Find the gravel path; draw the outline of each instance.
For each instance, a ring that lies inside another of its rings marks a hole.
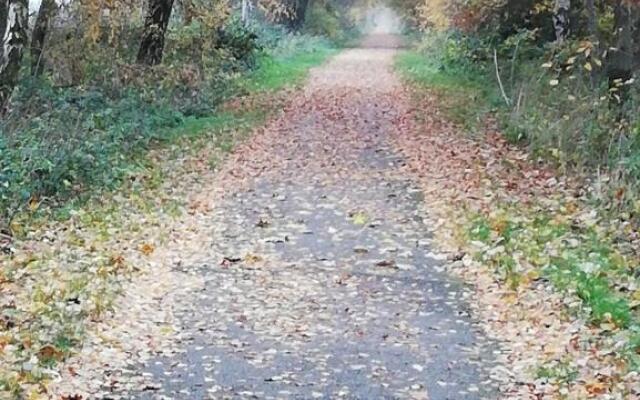
[[[142,362],[131,361],[129,374],[145,377],[145,385],[112,385],[110,398],[163,399],[314,399],[475,399],[495,397],[489,378],[494,346],[485,339],[470,316],[465,300],[472,293],[442,270],[442,257],[431,251],[430,222],[417,187],[400,170],[403,160],[389,143],[407,107],[398,82],[391,69],[397,38],[381,36],[366,38],[365,48],[347,50],[313,72],[306,87],[292,97],[282,113],[241,146],[217,175],[226,188],[206,217],[210,233],[200,255],[172,265],[173,276],[198,281],[172,296],[172,311],[178,333],[162,352]]]

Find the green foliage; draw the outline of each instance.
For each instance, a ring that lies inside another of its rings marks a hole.
[[[497,275],[513,289],[530,279],[542,277],[549,280],[559,291],[574,295],[583,303],[580,311],[595,325],[612,324],[619,328],[634,331],[640,324],[640,313],[630,305],[640,294],[636,289],[638,281],[633,272],[633,267],[616,249],[614,241],[602,231],[597,229],[594,221],[588,220],[580,224],[563,213],[572,207],[562,208],[564,212],[554,212],[513,206],[492,211],[489,215],[476,215],[469,218],[467,232],[469,240],[481,242],[477,259],[487,265],[494,267]],[[628,348],[636,348],[636,339],[632,335],[628,340]],[[632,358],[633,350],[626,355]]]
[[[477,216],[471,224],[468,232],[469,236],[472,240],[478,240],[484,242],[488,242],[491,237],[491,228],[487,219],[481,216]]]
[[[312,2],[310,7],[307,11],[305,23],[305,31],[312,35],[325,37],[335,43],[342,44],[349,40],[355,34],[355,28],[350,20],[345,17],[344,10],[339,10],[332,7],[330,3],[320,2]]]
[[[296,83],[304,78],[308,69],[318,64],[332,54],[335,54],[335,49],[321,42],[310,51],[304,51],[294,55],[291,54],[291,49],[288,50],[289,55],[285,58],[281,58],[276,60],[270,57],[262,57],[259,62],[260,67],[249,75],[247,80],[243,84],[248,90],[255,91],[267,91],[277,89],[281,87],[286,83]]]
[[[440,101],[439,106],[452,121],[462,126],[471,132],[481,123],[489,112],[494,109],[499,100],[486,84],[486,75],[483,71],[473,70],[469,64],[455,61],[463,54],[453,50],[448,51],[446,55],[438,58],[437,53],[431,50],[435,44],[431,42],[421,50],[403,52],[397,59],[396,64],[404,79],[437,95]],[[440,44],[447,43],[447,47],[454,47],[453,42],[437,40]]]
[[[420,85],[439,95],[440,107],[450,119],[473,133],[489,115],[495,116],[506,138],[527,147],[534,155],[564,170],[590,173],[605,172],[604,190],[598,193],[595,199],[603,204],[615,205],[617,209],[624,208],[639,216],[635,195],[640,189],[640,135],[640,119],[636,111],[640,100],[640,91],[633,81],[618,82],[616,87],[610,88],[602,76],[601,61],[592,54],[591,43],[582,41],[568,41],[561,47],[539,43],[537,32],[526,30],[520,30],[505,38],[448,32],[427,32],[414,49],[398,57],[397,66],[407,80]],[[504,95],[497,80],[493,55],[495,49]]]
[[[254,65],[258,52],[263,49],[259,43],[258,39],[258,35],[253,27],[248,27],[238,18],[232,18],[219,33],[219,39],[217,44],[218,48],[228,49],[235,60],[242,62],[250,67]]]
[[[572,366],[570,362],[566,361],[552,361],[538,368],[536,372],[537,377],[549,380],[555,383],[560,383],[564,384],[572,382],[579,376],[576,367]]]
[[[26,120],[20,115],[5,121],[0,139],[2,154],[0,161],[0,197],[6,217],[12,215],[30,200],[37,202],[53,197],[65,198],[83,191],[85,186],[89,184],[108,189],[114,188],[135,169],[130,156],[148,148],[151,142],[163,138],[159,128],[179,124],[183,116],[165,103],[148,103],[142,93],[131,91],[118,99],[108,98],[99,92],[79,89],[64,89],[44,88],[40,86],[35,93],[26,93],[25,105],[30,106],[36,103],[44,106],[39,109],[30,109],[32,117]],[[20,96],[18,103],[24,99]]]
[[[18,89],[12,104],[13,109],[0,126],[0,220],[5,227],[13,217],[24,210],[33,210],[44,205],[57,205],[61,202],[80,197],[90,189],[111,190],[134,176],[144,165],[144,154],[154,145],[175,139],[178,132],[187,133],[217,124],[224,117],[214,115],[216,106],[231,96],[251,92],[277,89],[301,79],[308,68],[319,63],[333,52],[330,43],[322,39],[282,34],[275,47],[268,48],[257,40],[254,28],[245,28],[234,21],[217,42],[218,49],[203,64],[178,63],[175,41],[193,42],[200,28],[195,23],[185,28],[187,38],[172,38],[174,50],[169,49],[167,62],[151,70],[140,69],[136,66],[118,65],[106,73],[113,79],[93,80],[93,85],[57,87],[48,79],[25,80]]]

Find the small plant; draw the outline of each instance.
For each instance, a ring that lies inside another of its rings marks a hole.
[[[469,229],[469,237],[473,240],[478,240],[484,242],[488,242],[491,237],[491,227],[488,220],[484,217],[478,216],[473,221]]]
[[[538,368],[535,375],[539,378],[547,379],[559,384],[568,384],[574,381],[578,375],[578,370],[567,361],[552,361]]]

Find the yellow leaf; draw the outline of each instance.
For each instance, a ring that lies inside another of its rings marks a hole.
[[[263,258],[259,256],[254,254],[249,253],[245,255],[244,260],[246,262],[250,264],[256,263],[262,261],[263,259]]]
[[[29,400],[39,400],[44,398],[40,395],[40,394],[37,389],[32,389],[29,394],[27,398]]]
[[[144,243],[141,247],[140,245],[140,250],[143,254],[148,256],[149,255],[154,252],[155,249],[153,245],[146,243]]]
[[[37,210],[40,204],[36,197],[32,197],[29,202],[28,206],[30,210],[32,212]]]
[[[550,68],[554,65],[550,62],[545,62],[547,63],[542,64],[541,67],[544,68]]]
[[[352,220],[354,224],[359,225],[363,225],[367,223],[368,219],[367,215],[363,212],[357,212],[352,216]]]
[[[597,381],[593,381],[586,383],[585,387],[590,395],[597,395],[606,393],[608,386],[605,384],[601,382]]]
[[[590,63],[588,62],[584,64],[584,68],[588,71],[592,71],[592,67]]]
[[[508,304],[515,304],[518,299],[517,294],[513,292],[511,292],[504,294],[502,297],[503,301]]]
[[[556,86],[560,83],[559,82],[557,79],[553,79],[549,81],[549,85],[552,86]]]

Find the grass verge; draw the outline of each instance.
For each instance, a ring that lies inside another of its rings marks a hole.
[[[483,122],[488,112],[494,109],[498,99],[494,98],[492,91],[487,86],[485,76],[463,69],[447,69],[432,61],[421,52],[408,49],[397,56],[395,65],[404,80],[414,86],[420,88],[438,96],[441,110],[446,114],[447,118],[471,132]]]
[[[512,193],[505,193],[505,189],[511,182],[500,182],[504,186],[494,185],[502,176],[489,176],[494,172],[482,169],[482,175],[489,178],[490,191],[504,193],[491,203],[488,211],[461,212],[463,217],[455,223],[462,246],[478,261],[490,268],[496,278],[515,293],[526,291],[529,285],[548,282],[566,298],[566,312],[576,320],[586,320],[595,335],[615,343],[615,348],[606,350],[615,354],[624,373],[640,370],[640,274],[638,270],[637,246],[628,239],[635,236],[634,225],[597,208],[587,198],[574,196],[574,191],[564,190],[562,185],[557,185],[557,190],[548,196],[535,198],[529,205],[514,201]],[[483,81],[477,71],[468,71],[463,68],[453,70],[440,67],[419,51],[409,51],[398,55],[396,67],[406,83],[414,88],[417,97],[435,95],[439,107],[447,118],[461,126],[476,131],[472,136],[481,142],[484,132],[479,124],[499,101],[488,86],[492,80]],[[569,385],[576,375],[565,360],[555,360],[555,364],[539,366],[538,377],[554,381],[560,385]],[[511,160],[498,159],[493,161],[498,164],[511,163]],[[490,164],[479,163],[481,168],[491,168]]]

